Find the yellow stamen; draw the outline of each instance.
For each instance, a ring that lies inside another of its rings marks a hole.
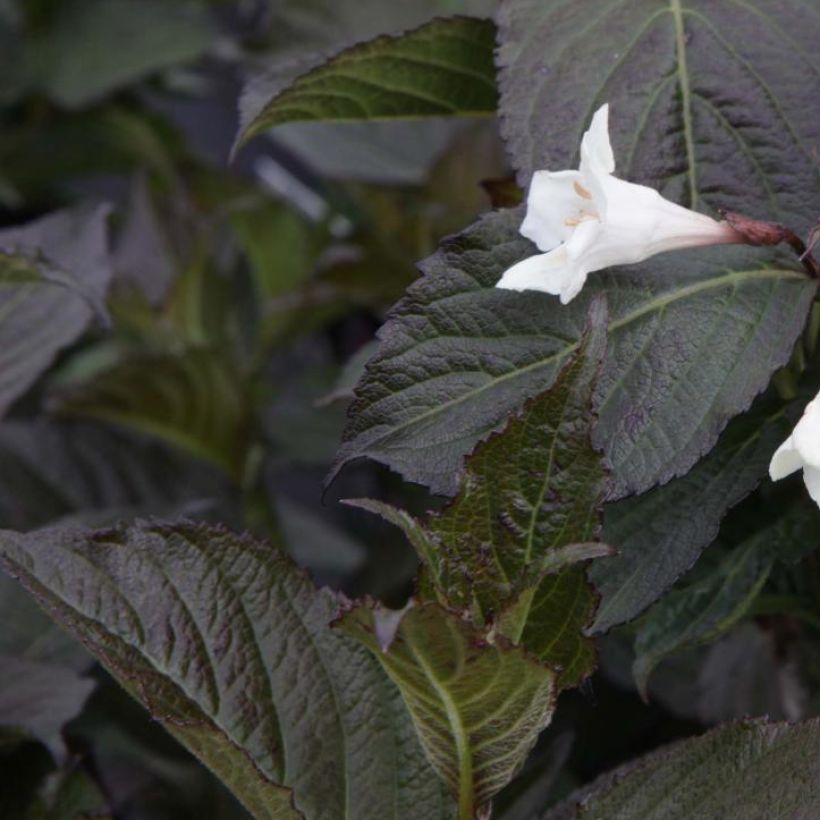
[[[574,189],[579,196],[584,199],[591,200],[593,195],[583,186],[576,180],[573,184]]]

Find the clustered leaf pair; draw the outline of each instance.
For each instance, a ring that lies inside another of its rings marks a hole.
[[[598,109],[581,141],[579,170],[556,171],[538,170],[533,176],[527,202],[527,211],[519,231],[544,252],[524,259],[507,269],[497,283],[498,288],[520,291],[535,290],[559,296],[562,304],[568,304],[582,289],[589,273],[613,266],[638,263],[659,253],[693,247],[747,242],[746,238],[727,221],[720,221],[667,200],[652,188],[614,177],[615,161],[609,137],[608,123],[609,105],[605,104]],[[772,480],[779,480],[801,469],[810,496],[820,507],[820,400],[819,396],[809,405],[793,433],[771,458],[770,473]]]

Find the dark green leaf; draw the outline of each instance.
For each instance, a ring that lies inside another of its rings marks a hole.
[[[594,416],[591,401],[605,351],[607,317],[604,302],[595,301],[590,311],[590,326],[579,347],[550,389],[526,403],[521,414],[512,418],[502,432],[482,443],[466,460],[458,494],[445,510],[418,524],[405,513],[371,501],[362,503],[402,528],[425,564],[426,581],[450,608],[471,612],[478,622],[498,620],[504,634],[562,672],[561,685],[576,685],[594,669],[595,654],[592,642],[582,634],[594,612],[597,597],[576,564],[607,551],[593,541],[599,536],[601,511],[608,481],[601,456],[591,444]]]
[[[795,557],[795,551],[815,547],[820,543],[820,514],[812,503],[796,503],[783,514],[738,544],[733,545],[718,564],[691,583],[673,590],[654,606],[640,624],[635,643],[636,658],[633,670],[640,691],[646,698],[648,677],[656,665],[668,655],[717,639],[745,616],[767,579],[774,563],[780,556]]]
[[[345,613],[338,627],[367,646],[401,690],[431,762],[458,800],[459,818],[474,818],[512,777],[524,761],[538,735],[551,718],[554,702],[554,672],[498,636],[492,644],[469,623],[432,602],[395,613],[362,606]]]
[[[91,321],[95,308],[103,304],[111,276],[106,234],[107,206],[91,210],[82,208],[57,212],[22,227],[0,230],[0,386],[0,415],[50,366],[57,352],[77,339]]]
[[[227,494],[224,477],[215,469],[206,469],[202,463],[176,454],[158,442],[145,440],[121,431],[78,422],[57,422],[41,419],[33,421],[9,420],[0,424],[0,527],[29,530],[77,515],[112,515],[124,518],[142,515],[194,514],[197,508]]]
[[[0,726],[21,731],[43,743],[58,760],[63,756],[61,733],[62,726],[79,713],[95,686],[94,680],[81,676],[69,668],[52,664],[41,663],[7,655],[0,655],[0,682]]]
[[[820,812],[820,721],[814,720],[800,724],[774,723],[759,720],[727,724],[701,736],[668,746],[604,775],[543,816],[545,820],[599,819],[616,820],[689,820],[696,818],[720,818],[724,820],[769,820],[773,818],[813,818]]]
[[[57,620],[72,632],[166,728],[216,772],[258,818],[297,818],[290,799],[307,818],[362,818],[447,817],[449,809],[421,750],[400,696],[365,648],[327,628],[339,604],[331,591],[318,591],[294,565],[266,544],[206,526],[145,524],[102,531],[46,530],[26,536],[8,532],[0,534],[0,560]],[[88,585],[89,571],[94,575],[93,591]]]
[[[789,433],[789,421],[780,413],[772,410],[767,400],[763,398],[757,407],[732,422],[713,451],[688,474],[637,498],[626,499],[606,508],[604,520],[604,539],[619,551],[615,557],[592,565],[590,575],[602,598],[592,630],[600,633],[632,619],[658,598],[693,565],[704,548],[714,540],[725,512],[750,493],[766,473],[772,455]]]
[[[667,197],[692,207],[723,208],[785,223],[803,235],[815,219],[820,194],[820,158],[814,148],[820,140],[820,117],[806,110],[805,100],[820,97],[820,16],[815,5],[804,0],[784,0],[775,4],[759,0],[719,3],[708,0],[648,0],[621,3],[599,0],[569,5],[538,0],[502,0],[499,17],[499,53],[502,126],[521,184],[527,184],[533,170],[576,168],[580,139],[596,107],[610,101],[612,138],[620,176],[657,188]]]
[[[245,389],[235,367],[211,350],[192,349],[177,355],[149,356],[128,360],[97,376],[86,384],[73,387],[55,397],[54,408],[61,414],[107,421],[156,436],[196,456],[216,464],[237,478],[241,473],[248,444],[248,402]]]
[[[316,120],[345,121],[450,115],[493,114],[496,108],[497,96],[492,56],[496,27],[489,21],[463,17],[437,19],[403,35],[381,37],[347,49],[283,88],[279,78],[261,77],[248,86],[240,103],[241,117],[238,145],[275,125],[295,121]]]
[[[350,460],[365,456],[389,465],[410,480],[428,485],[434,492],[453,494],[464,455],[527,399],[548,387],[565,361],[577,349],[589,303],[596,293],[606,292],[610,319],[607,360],[597,389],[600,416],[596,434],[613,468],[613,497],[650,488],[688,470],[713,445],[729,418],[747,408],[778,366],[786,363],[817,287],[798,272],[777,268],[761,268],[755,253],[744,249],[711,249],[658,256],[638,266],[594,274],[581,295],[566,307],[547,294],[500,291],[493,287],[505,269],[531,252],[531,246],[517,234],[521,212],[510,210],[491,214],[461,235],[443,242],[441,250],[422,264],[424,276],[412,285],[380,332],[381,346],[360,383],[334,473]]]
[[[54,99],[64,106],[79,107],[95,101],[107,94],[159,70],[190,61],[202,54],[212,41],[213,34],[205,11],[195,3],[183,0],[168,3],[161,0],[107,0],[103,3],[93,0],[61,0],[46,30],[31,48],[33,79]]]

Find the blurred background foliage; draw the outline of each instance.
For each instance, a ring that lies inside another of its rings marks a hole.
[[[137,516],[201,517],[252,530],[294,555],[320,582],[400,603],[411,589],[416,559],[397,531],[333,502],[348,496],[374,496],[418,510],[435,502],[374,464],[354,465],[323,496],[322,483],[339,442],[348,402],[386,311],[416,276],[414,263],[493,204],[487,190],[504,190],[509,173],[494,118],[284,125],[253,141],[229,164],[242,84],[261,71],[287,79],[348,44],[454,13],[491,16],[492,0],[174,0],[0,0],[0,227],[14,226],[69,206],[110,203],[111,289],[84,336],[60,353],[45,374],[11,404],[0,424],[0,526],[23,530],[72,519],[95,525]],[[6,577],[0,582],[0,818],[239,818],[245,813],[211,775],[161,730]],[[788,634],[787,622],[768,618],[789,602],[796,622],[817,631],[809,606],[820,594],[787,560],[770,560],[748,581],[756,596],[753,612],[720,613],[708,647],[686,645],[656,670],[646,706],[634,691],[630,628],[602,641],[600,673],[579,692],[565,692],[555,720],[523,774],[497,801],[514,817],[528,818],[582,781],[659,743],[745,713],[795,718],[817,710],[796,668],[820,677],[820,655]],[[715,550],[679,587],[708,582],[722,556]],[[744,538],[739,514],[728,519],[720,537],[729,545]],[[42,321],[59,320],[60,301]]]

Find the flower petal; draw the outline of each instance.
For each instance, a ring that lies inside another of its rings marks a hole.
[[[820,506],[820,469],[809,466],[805,466],[803,475],[805,484],[812,499]]]
[[[808,404],[801,419],[796,426],[793,432],[794,445],[805,463],[816,469],[820,469],[820,398],[816,398]]]
[[[563,244],[547,253],[532,256],[525,259],[508,269],[496,285],[499,288],[519,291],[534,290],[560,296],[562,304],[567,304],[582,288],[586,278],[586,273],[568,257],[567,246]]]
[[[589,170],[596,169],[602,173],[612,174],[615,169],[615,160],[609,137],[608,124],[609,103],[601,106],[594,115],[589,128],[582,137],[580,153],[581,157],[580,170],[582,174],[586,179]]]
[[[773,456],[769,468],[769,473],[772,480],[777,481],[789,475],[803,467],[803,460],[794,445],[793,437],[790,436],[778,449]]]
[[[582,195],[583,190],[581,173],[577,171],[568,170],[555,172],[537,171],[533,176],[528,196],[526,216],[520,228],[520,233],[535,243],[540,251],[550,251],[573,234],[573,226],[566,221],[577,216],[583,208],[593,208],[593,203]]]

